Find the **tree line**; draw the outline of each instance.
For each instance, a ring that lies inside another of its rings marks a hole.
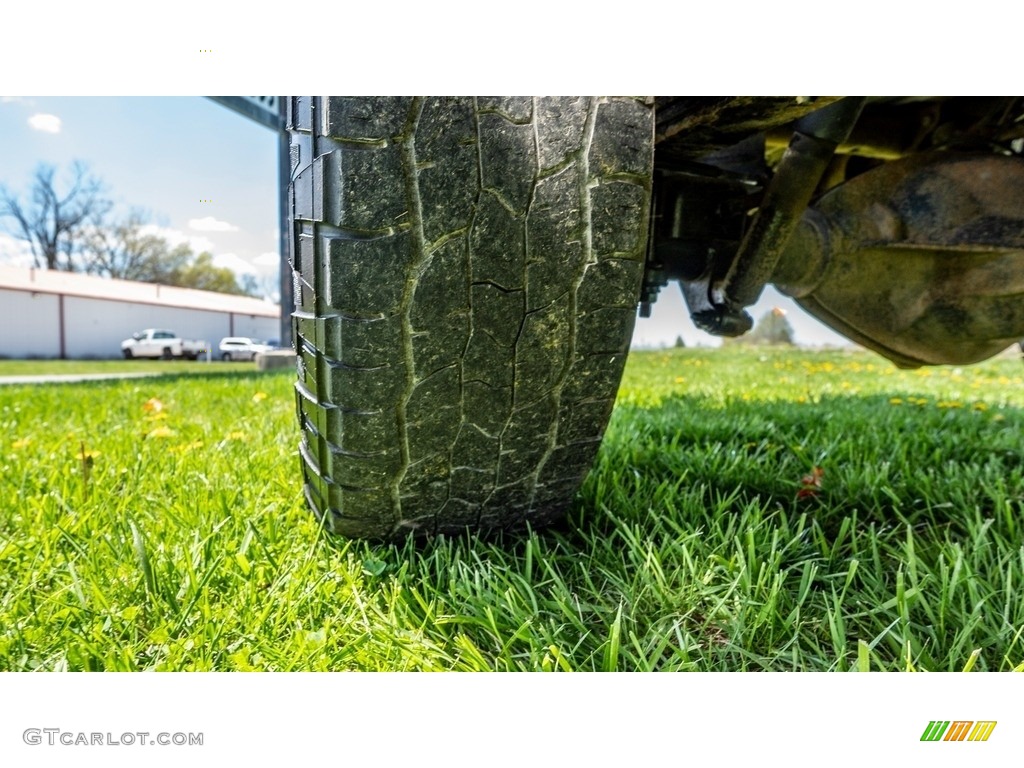
[[[216,266],[209,252],[196,253],[186,244],[173,245],[165,238],[147,231],[148,216],[136,207],[122,217],[115,219],[113,202],[107,197],[105,184],[81,162],[74,162],[67,176],[69,182],[59,185],[55,166],[42,164],[37,167],[25,199],[0,184],[0,223],[8,233],[28,244],[35,267],[174,286],[244,295],[260,295],[258,279],[248,275],[238,278],[231,269]]]

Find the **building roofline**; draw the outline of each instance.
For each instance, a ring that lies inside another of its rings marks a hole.
[[[71,297],[151,305],[182,309],[189,309],[268,317],[280,317],[280,306],[256,298],[155,284],[106,278],[67,272],[34,268],[0,265],[0,289],[60,295]]]

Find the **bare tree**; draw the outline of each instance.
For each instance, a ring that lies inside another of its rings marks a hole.
[[[184,266],[191,254],[186,259],[183,253],[174,253],[165,239],[155,234],[142,232],[148,218],[142,210],[134,208],[122,222],[107,225],[101,217],[94,217],[83,240],[84,271],[106,277],[147,282],[167,282],[163,278]]]
[[[102,221],[112,207],[112,203],[104,197],[104,186],[101,180],[91,174],[83,163],[76,161],[72,166],[66,193],[61,194],[55,179],[56,171],[52,165],[40,165],[35,171],[28,202],[22,203],[21,198],[0,185],[0,221],[13,219],[15,225],[7,231],[30,245],[35,267],[78,272],[86,267],[81,252],[86,232]]]
[[[121,221],[110,222],[112,202],[106,198],[104,184],[80,162],[74,162],[66,193],[59,192],[54,166],[40,165],[35,172],[28,203],[0,185],[0,223],[13,220],[8,232],[29,244],[35,267],[69,271],[79,271],[107,277],[237,294],[255,294],[258,288],[251,280],[241,284],[230,269],[216,266],[211,253],[196,253],[185,243],[174,246],[164,237],[146,231],[147,215],[140,209],[134,209]]]

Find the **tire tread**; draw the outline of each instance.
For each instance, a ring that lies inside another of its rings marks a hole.
[[[300,453],[308,504],[329,529],[344,535],[384,539],[405,535],[542,525],[563,516],[597,449],[612,407],[630,339],[643,268],[653,151],[653,107],[649,101],[627,99],[298,98],[289,99],[289,126],[292,133],[292,247],[296,308],[293,320],[298,353],[297,412],[303,431]]]

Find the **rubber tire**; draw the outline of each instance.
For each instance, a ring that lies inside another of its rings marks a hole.
[[[123,352],[123,356],[125,360],[129,360],[133,359],[133,354],[131,350],[132,349],[124,349]]]
[[[328,530],[348,536],[377,539],[539,526],[563,517],[593,461],[613,406],[633,329],[645,255],[653,161],[654,101],[631,99],[294,97],[287,104],[291,146],[291,260],[294,271],[298,417],[302,430],[300,451],[307,503]]]
[[[226,362],[230,362],[232,358],[231,354],[227,352],[223,352],[221,356],[222,361]]]
[[[173,360],[173,354],[170,348],[168,347],[163,349],[161,358],[164,360]]]

